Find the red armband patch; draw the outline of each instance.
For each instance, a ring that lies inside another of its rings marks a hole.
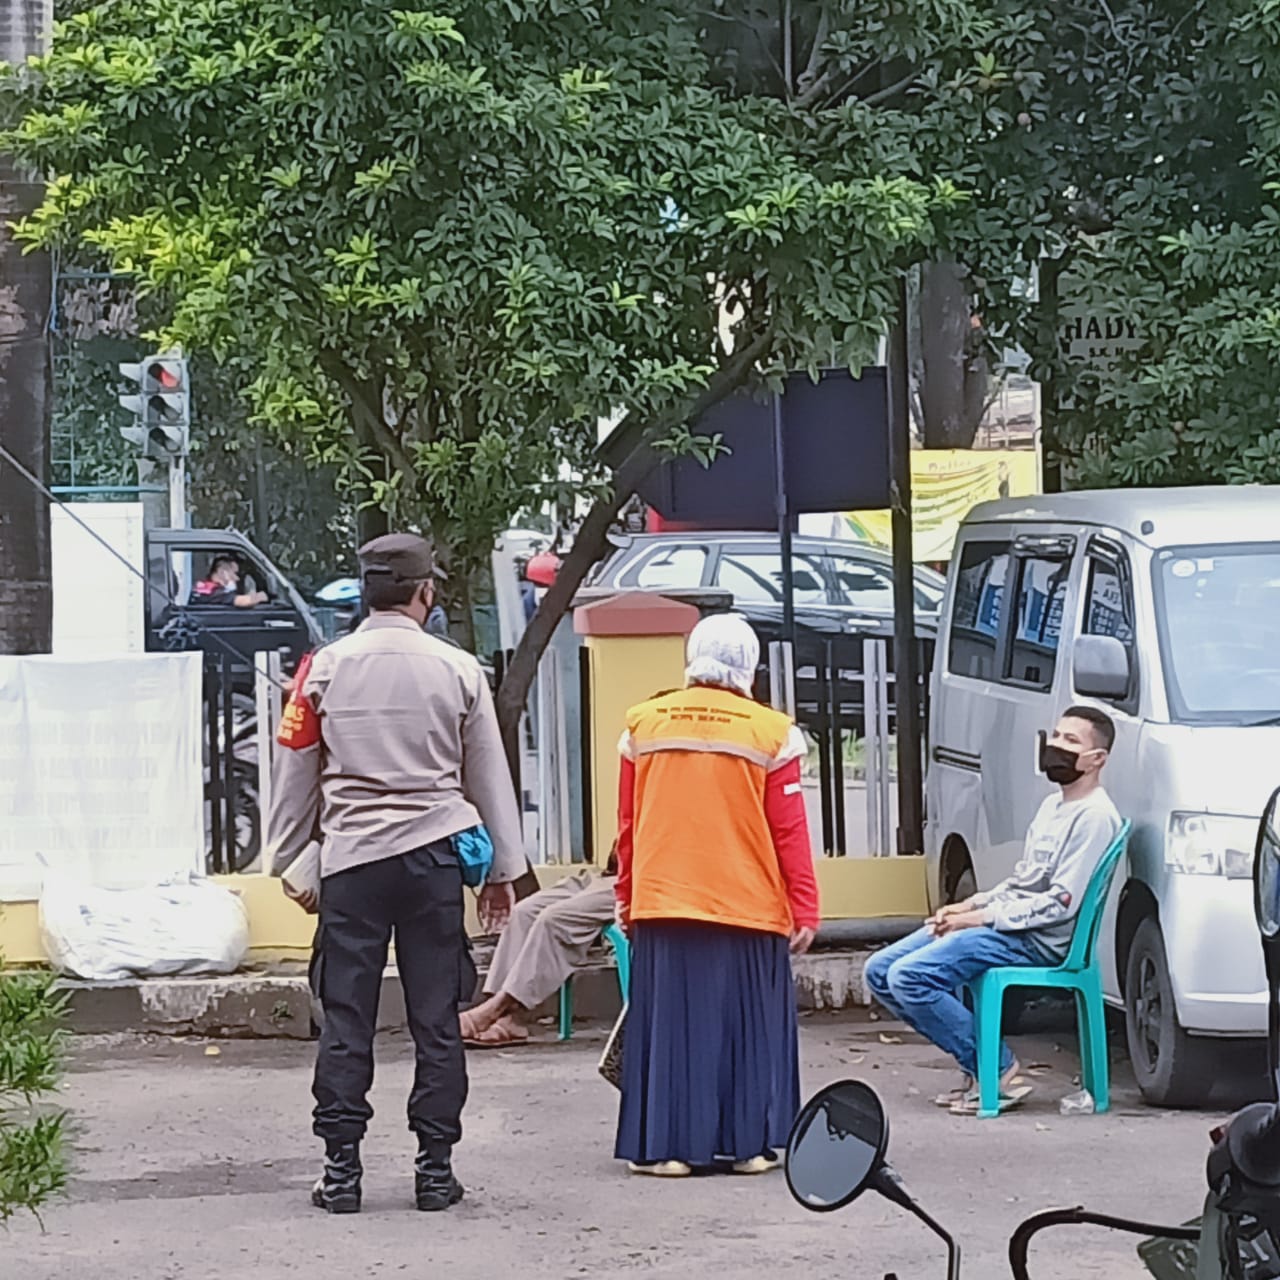
[[[290,698],[284,709],[277,735],[278,745],[298,750],[316,745],[320,739],[320,722],[318,713],[311,701],[303,692],[313,655],[307,654],[302,659],[295,674]]]

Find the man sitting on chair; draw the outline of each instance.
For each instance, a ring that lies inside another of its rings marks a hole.
[[[615,849],[602,876],[582,871],[517,903],[499,939],[483,988],[489,999],[460,1015],[463,1041],[471,1047],[490,1048],[527,1041],[529,1033],[519,1020],[520,1013],[533,1009],[555,994],[574,971],[585,963],[589,949],[615,918],[616,899],[614,886],[617,867]]]
[[[1114,722],[1098,708],[1070,707],[1041,751],[1040,770],[1062,789],[1044,801],[1027,832],[1023,857],[1009,878],[963,902],[944,906],[918,931],[872,956],[866,967],[866,983],[880,1005],[955,1058],[965,1075],[962,1085],[935,1100],[958,1114],[977,1114],[977,1049],[974,1017],[959,998],[960,989],[991,968],[1018,965],[1058,965],[1067,956],[1077,913],[1093,872],[1119,832],[1122,821],[1099,778],[1115,738]],[[1031,1090],[1018,1085],[1019,1065],[1007,1045],[1001,1045],[1000,1109],[1017,1105]]]

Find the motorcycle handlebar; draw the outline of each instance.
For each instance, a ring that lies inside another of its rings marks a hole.
[[[1186,1241],[1199,1241],[1199,1228],[1161,1226],[1094,1213],[1079,1207],[1067,1209],[1048,1210],[1032,1216],[1021,1223],[1010,1238],[1008,1252],[1010,1267],[1014,1280],[1031,1280],[1027,1265],[1030,1242],[1035,1235],[1050,1227],[1068,1225],[1090,1225],[1147,1236],[1157,1236]]]

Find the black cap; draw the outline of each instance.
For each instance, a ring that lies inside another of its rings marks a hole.
[[[358,551],[361,579],[376,577],[396,583],[420,582],[445,576],[436,564],[433,546],[425,539],[415,534],[390,534],[371,540]]]

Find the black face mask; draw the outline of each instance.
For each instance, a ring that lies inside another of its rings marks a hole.
[[[1061,786],[1068,785],[1078,780],[1084,775],[1078,766],[1079,754],[1049,743],[1042,738],[1040,752],[1040,769],[1051,782]]]

